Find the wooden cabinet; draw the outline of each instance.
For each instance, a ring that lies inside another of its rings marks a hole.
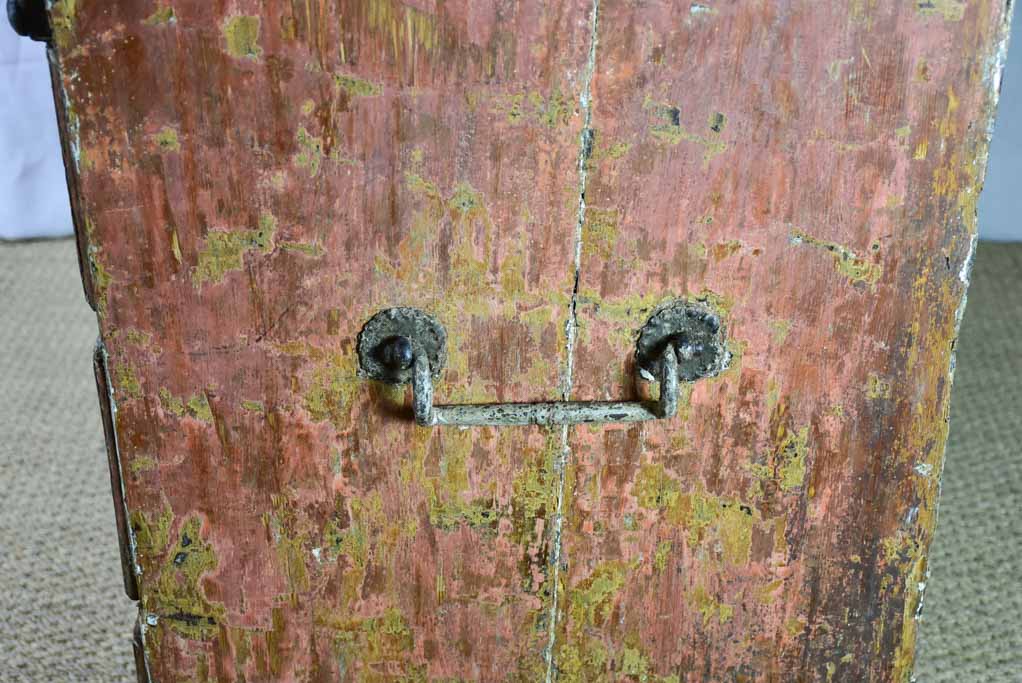
[[[109,379],[111,453],[131,586],[137,583],[145,678],[154,681],[907,681],[910,674],[946,437],[954,347],[976,236],[977,205],[1011,12],[1000,1],[652,2],[636,0],[371,0],[106,2],[57,0],[51,8],[54,71],[86,289],[101,322],[100,375]],[[446,329],[446,363],[434,382],[437,403],[650,400],[657,385],[634,379],[636,335],[655,311],[680,300],[718,315],[730,363],[718,376],[681,383],[678,417],[638,423],[464,428],[414,425],[410,390],[359,376],[358,333],[375,313],[414,306]]]

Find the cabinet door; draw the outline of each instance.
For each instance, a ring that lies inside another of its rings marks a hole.
[[[706,3],[609,0],[373,0],[106,2],[59,0],[51,8],[54,72],[86,290],[101,326],[100,370],[110,383],[114,469],[140,608],[142,675],[150,680],[283,681],[467,680],[676,681],[908,680],[938,491],[954,348],[975,240],[975,217],[1009,16],[1003,4],[974,2]],[[438,403],[649,398],[635,377],[635,336],[651,315],[681,300],[718,315],[730,360],[719,376],[683,383],[678,417],[629,425],[416,427],[409,388],[370,380],[359,372],[358,333],[375,313],[396,306],[425,310],[447,330],[447,361],[435,384]]]
[[[691,385],[679,420],[632,428],[576,429],[569,436],[571,473],[560,545],[561,573],[555,664],[580,680],[648,675],[648,680],[723,681],[906,681],[911,673],[945,446],[954,349],[976,240],[976,214],[1009,17],[1003,3],[656,3],[601,1],[591,126],[595,130],[576,311],[581,341],[575,350],[575,394],[586,399],[615,389],[622,380],[612,352],[651,306],[672,295],[704,299],[721,310],[735,357],[723,376]]]

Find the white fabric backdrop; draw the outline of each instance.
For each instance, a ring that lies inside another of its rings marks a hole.
[[[19,36],[10,28],[5,16],[0,12],[0,239],[69,235],[73,232],[48,67],[44,45]]]

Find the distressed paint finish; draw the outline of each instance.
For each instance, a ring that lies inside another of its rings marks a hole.
[[[577,103],[587,75],[590,29],[588,3],[371,2],[67,3],[55,7],[59,63],[71,159],[82,193],[78,212],[117,403],[117,431],[137,562],[149,670],[154,680],[376,680],[386,678],[535,679],[546,674],[549,519],[559,483],[552,470],[562,435],[541,430],[442,432],[413,427],[405,393],[356,377],[355,336],[378,309],[407,304],[428,310],[458,336],[437,394],[451,401],[536,399],[562,379],[566,349],[563,333],[573,285],[581,116]]]
[[[1002,2],[704,3],[601,0],[592,115],[594,134],[577,312],[581,340],[575,354],[575,399],[601,399],[628,391],[629,361],[620,352],[654,306],[671,297],[705,298],[723,313],[735,357],[729,372],[691,387],[682,421],[573,431],[574,478],[562,536],[563,579],[557,660],[564,679],[593,681],[638,676],[664,681],[908,680],[945,442],[953,347],[975,238],[975,216],[1008,16]]]
[[[949,369],[975,232],[974,217],[1006,28],[1004,7],[990,2],[692,3],[390,0],[107,2],[65,0],[54,4],[55,72],[88,296],[97,310],[116,404],[116,432],[139,589],[147,667],[153,680],[906,680],[946,433]],[[409,393],[356,377],[355,336],[372,313],[391,306],[417,306],[438,317],[450,334],[448,367],[437,384],[437,402],[632,399],[631,354],[636,332],[658,303],[699,296],[723,314],[734,356],[730,370],[687,391],[677,420],[626,427],[423,429],[412,425]]]

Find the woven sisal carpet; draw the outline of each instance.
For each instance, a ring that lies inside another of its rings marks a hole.
[[[134,681],[130,636],[136,608],[123,594],[101,427],[91,368],[91,352],[98,328],[84,300],[71,241],[0,244],[0,375],[3,389],[0,414],[0,681]],[[1022,352],[1022,245],[980,245],[959,351],[952,410],[952,426],[938,529],[931,556],[917,669],[919,682],[989,683],[1022,681],[1022,451]]]

